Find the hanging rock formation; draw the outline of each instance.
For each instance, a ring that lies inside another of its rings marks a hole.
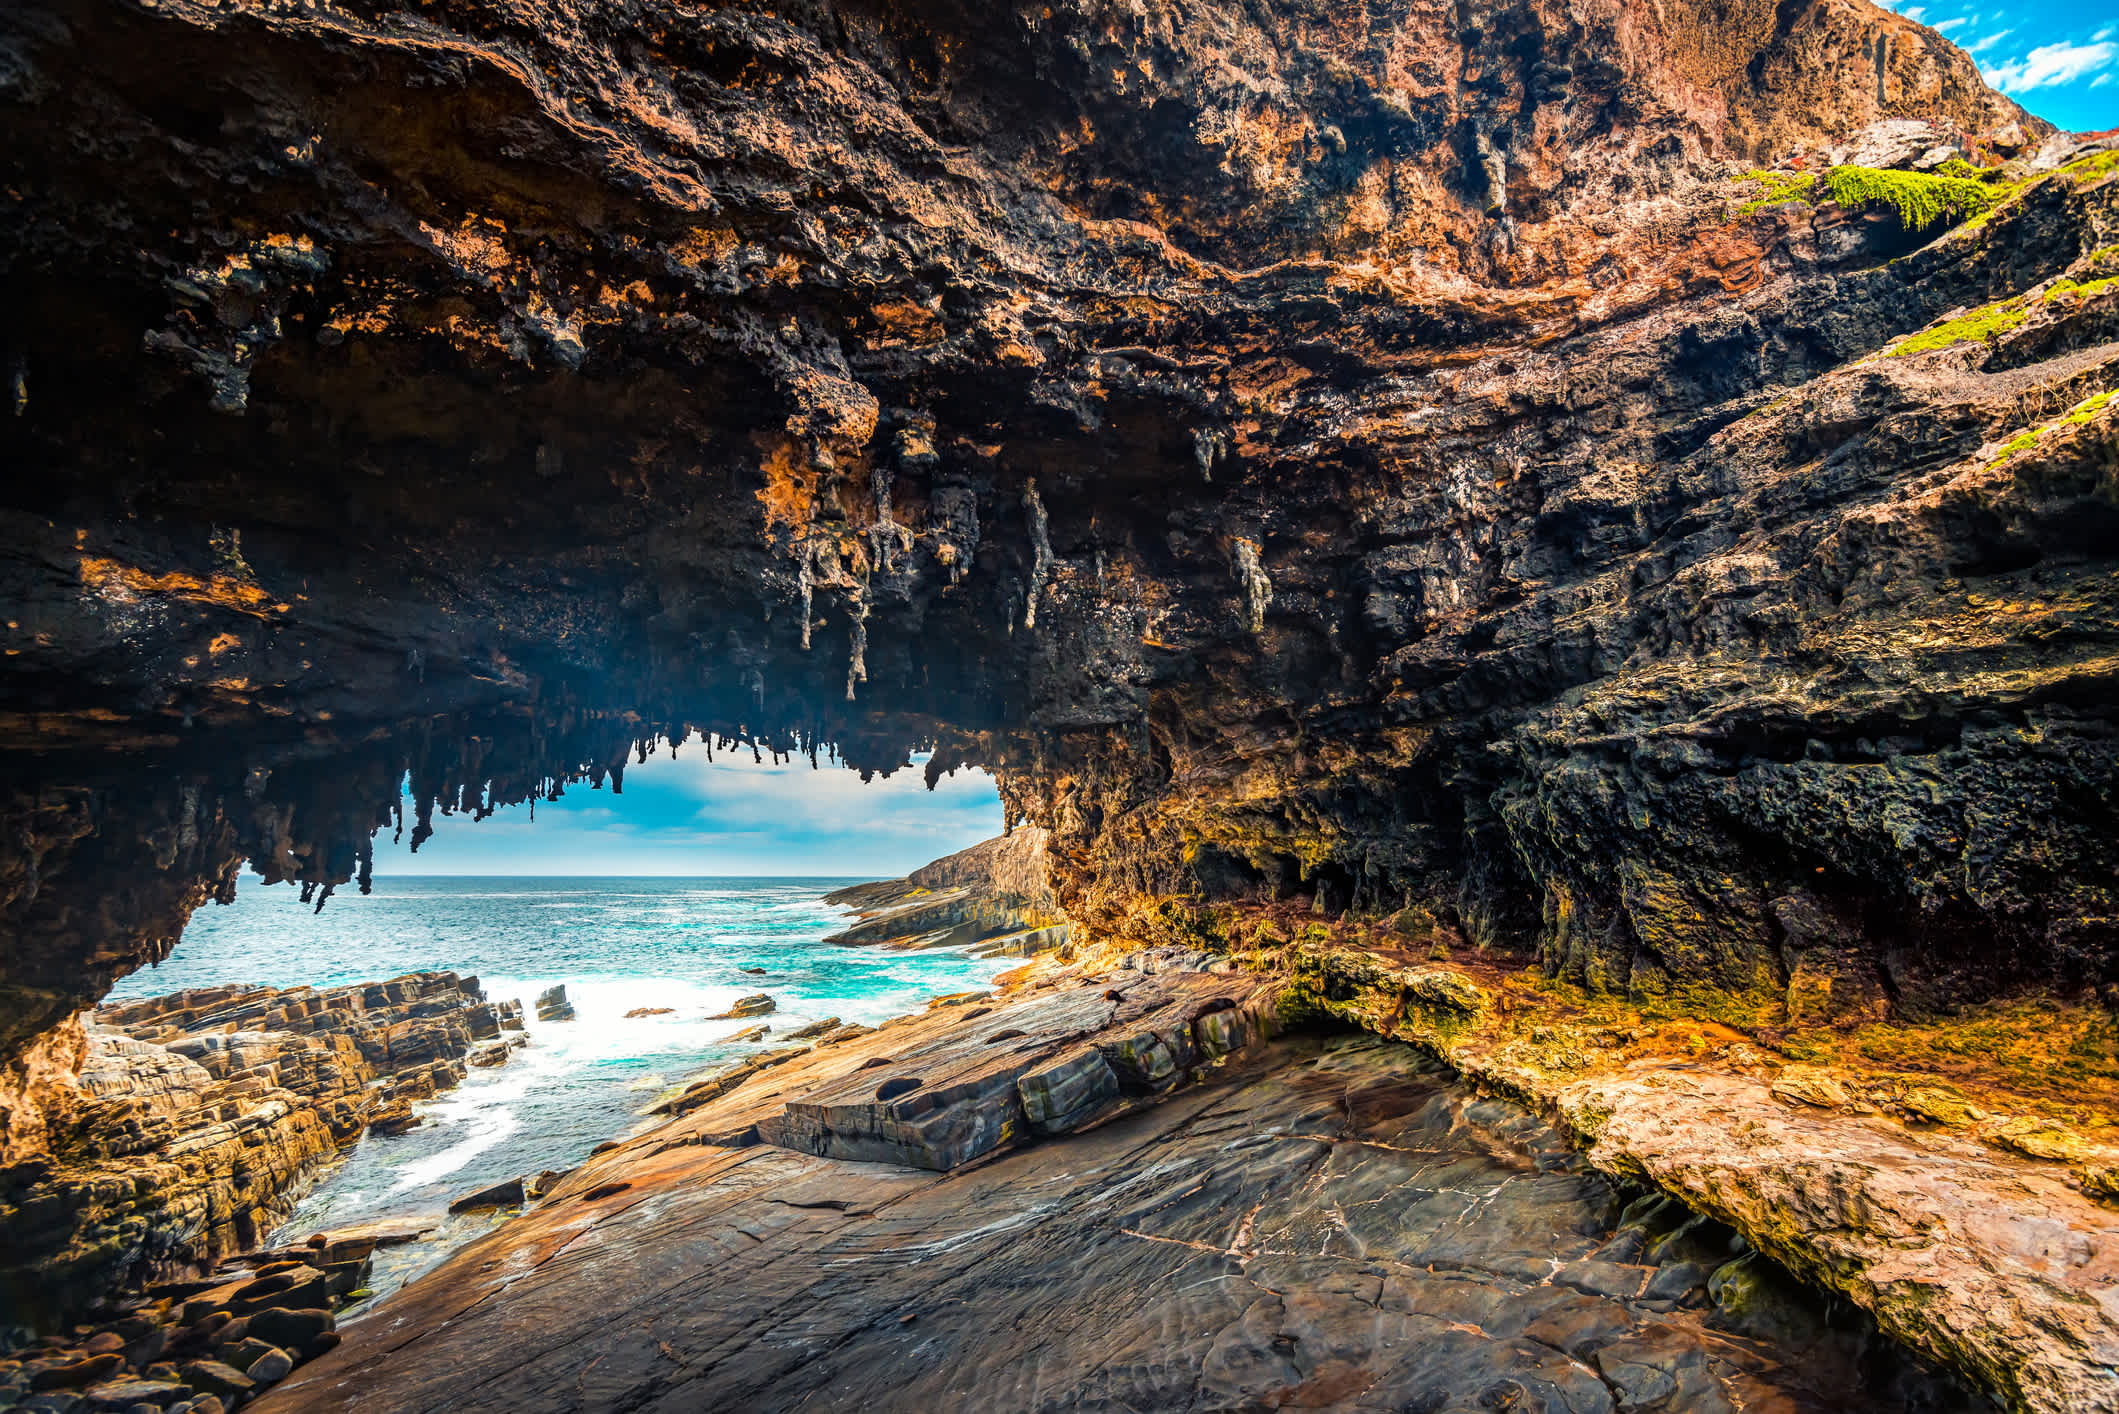
[[[1861,6],[1382,6],[1324,20],[1305,10],[937,13],[636,10],[217,6],[48,0],[3,18],[9,460],[7,724],[5,1050],[13,1054],[128,967],[158,956],[243,860],[319,894],[361,877],[409,770],[419,818],[620,781],[629,746],[686,730],[888,770],[919,744],[1000,770],[1013,807],[1053,832],[1054,883],[1078,919],[1116,926],[1144,895],[1303,891],[1325,910],[1436,899],[1478,933],[1601,987],[1756,989],[1820,949],[1917,1001],[2030,982],[2103,983],[2112,949],[2101,624],[2110,621],[2104,453],[2111,169],[1981,87],[1972,61],[1917,24]],[[1974,172],[1990,217],[1829,198],[1817,171],[1849,157]],[[1999,301],[2010,317],[1886,357],[1893,339]]]

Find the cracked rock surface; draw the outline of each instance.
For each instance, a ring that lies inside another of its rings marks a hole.
[[[347,1330],[347,1341],[260,1402],[259,1410],[861,1409],[1182,1410],[1235,1409],[1665,1411],[1981,1410],[1987,1407],[1898,1353],[1853,1313],[1828,1316],[1721,1226],[1656,1197],[1632,1202],[1584,1166],[1557,1132],[1508,1102],[1472,1099],[1447,1072],[1392,1042],[1364,1039],[1273,1041],[1194,1087],[1093,1129],[945,1174],[754,1147],[642,1143],[569,1180],[558,1193]]]
[[[417,1123],[410,1106],[460,1083],[473,1044],[497,1041],[500,1058],[521,1038],[521,1003],[486,1000],[475,979],[441,971],[335,988],[210,987],[110,1006],[72,1033],[86,1053],[78,1071],[36,1099],[40,1131],[19,1136],[10,1123],[5,1138],[23,1144],[0,1171],[0,1331],[47,1333],[121,1290],[211,1269],[226,1256],[252,1248],[285,1217],[314,1175],[370,1125]]]

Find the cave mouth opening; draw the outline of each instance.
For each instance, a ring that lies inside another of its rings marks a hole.
[[[872,1028],[945,995],[981,991],[1022,956],[981,942],[1008,934],[1007,919],[974,909],[900,920],[900,934],[860,931],[889,915],[887,894],[900,877],[1004,833],[996,784],[976,768],[940,772],[930,788],[921,758],[872,777],[802,756],[653,751],[625,775],[623,792],[581,782],[500,810],[437,812],[418,852],[384,832],[375,840],[375,876],[365,893],[343,890],[320,909],[297,889],[245,877],[225,906],[200,908],[166,960],[123,977],[85,1022],[92,1063],[116,1073],[121,1053],[145,1042],[221,1075],[248,1070],[279,1086],[300,1086],[318,1048],[358,1051],[365,1079],[318,1104],[353,1103],[364,1113],[337,1136],[346,1158],[246,1218],[245,1247],[295,1247],[316,1232],[366,1228],[425,1230],[425,1238],[384,1250],[365,1283],[377,1301],[478,1233],[523,1185],[576,1168],[596,1149],[669,1117],[689,1085],[839,1031]]]
[[[453,970],[469,975],[516,977],[702,953],[779,933],[747,916],[859,882],[895,878],[1005,832],[1006,819],[993,779],[977,767],[948,766],[913,752],[899,769],[855,772],[823,758],[750,750],[686,751],[665,741],[650,746],[628,770],[550,783],[521,803],[507,805],[491,786],[435,793],[408,770],[400,781],[395,821],[372,835],[372,870],[361,891],[278,887],[289,871],[253,859],[212,906],[198,909],[167,956],[115,982],[112,1000],[243,981],[278,987],[325,986],[412,971]]]

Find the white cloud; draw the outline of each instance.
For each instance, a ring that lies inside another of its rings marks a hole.
[[[537,807],[513,806],[482,822],[436,816],[436,835],[413,856],[385,834],[377,840],[377,874],[732,875],[886,876],[900,874],[1001,832],[1002,814],[992,779],[979,769],[960,770],[928,792],[918,763],[864,785],[856,773],[825,761],[814,772],[806,759],[754,765],[747,750],[717,753],[711,764],[696,738],[675,761],[664,751],[627,770],[623,795],[572,785],[561,802]]]
[[[2093,41],[2107,41],[2119,36],[2119,25],[2107,25],[2092,36]]]
[[[1954,18],[1936,23],[1933,28],[1941,33],[1947,33],[1968,23],[1968,19],[1963,16]]]
[[[1967,52],[1974,54],[1982,53],[1995,46],[2016,32],[2013,28],[1996,32],[1979,39],[1967,46]]]
[[[1915,6],[1900,12],[1907,18],[1917,22],[1923,20],[1926,14],[1925,7]]]
[[[2036,47],[2022,57],[2003,61],[1983,70],[1983,76],[1990,85],[2006,93],[2016,94],[2073,83],[2106,70],[2119,55],[2119,43],[2106,41],[2083,44],[2057,43]]]

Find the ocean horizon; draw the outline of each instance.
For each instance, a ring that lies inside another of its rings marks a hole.
[[[596,1145],[653,1124],[643,1111],[685,1078],[771,1046],[728,1039],[761,1022],[779,1034],[828,1017],[870,1025],[920,1008],[934,995],[983,987],[1013,961],[972,958],[960,949],[906,952],[825,944],[852,914],[822,902],[823,894],[874,875],[539,876],[479,874],[378,876],[370,894],[339,893],[318,913],[291,888],[244,880],[232,905],[201,907],[170,959],[120,980],[112,1001],[230,983],[327,987],[442,969],[477,978],[489,998],[524,1002],[529,1043],[500,1068],[472,1070],[463,1085],[419,1107],[423,1123],[401,1135],[366,1134],[303,1198],[274,1240],[298,1242],[314,1231],[384,1220],[433,1221],[434,1239],[380,1253],[371,1286],[378,1299],[487,1228],[492,1215],[446,1216],[448,1201],[505,1179],[578,1165]],[[561,984],[577,1010],[571,1022],[539,1022],[532,1005],[539,992]],[[712,1020],[740,997],[762,992],[775,998],[773,1013],[743,1020]]]

